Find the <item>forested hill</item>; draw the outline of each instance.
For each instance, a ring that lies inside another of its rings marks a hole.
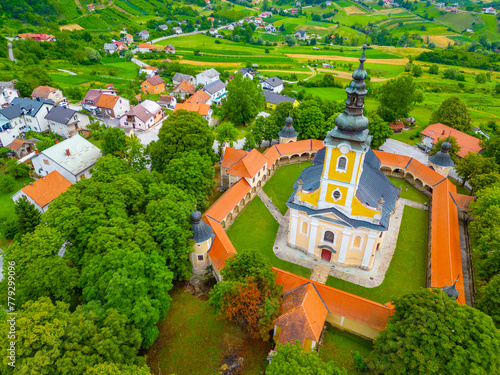
[[[61,10],[62,5],[66,6],[70,6],[67,1],[62,2],[57,0],[0,0],[0,14],[2,18],[12,19],[18,19],[27,23],[38,25],[57,20],[57,18],[63,14]],[[75,1],[70,1],[75,8],[77,8]]]

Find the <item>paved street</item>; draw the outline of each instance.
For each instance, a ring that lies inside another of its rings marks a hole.
[[[426,165],[427,165],[428,161],[428,155],[424,151],[420,149],[416,146],[411,146],[402,142],[392,139],[388,139],[379,149],[381,151],[403,155],[411,157],[417,160]]]

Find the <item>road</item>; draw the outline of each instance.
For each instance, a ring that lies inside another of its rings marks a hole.
[[[18,62],[17,61],[14,57],[13,52],[12,43],[9,42],[8,45],[8,51],[9,59],[14,62]]]
[[[195,31],[188,33],[178,34],[162,37],[152,40],[151,43],[154,44],[160,41],[173,38],[178,37],[193,35],[203,33],[208,33],[208,30],[197,30],[199,31]],[[220,30],[226,27],[228,25],[223,25],[225,26],[220,26],[216,29],[219,30]]]
[[[64,72],[69,74],[75,76],[78,74],[73,72],[72,72],[68,70],[60,69],[57,70],[63,72]]]
[[[308,66],[307,66],[311,71],[312,73],[313,74],[307,77],[303,80],[301,81],[306,81],[316,76],[317,72],[312,67]],[[295,84],[293,83],[297,83],[300,81],[288,81],[284,80],[284,82],[290,83]],[[264,69],[263,71],[265,71]]]

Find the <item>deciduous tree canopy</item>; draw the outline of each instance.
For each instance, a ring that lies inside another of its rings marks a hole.
[[[434,111],[430,119],[430,123],[442,123],[460,131],[465,132],[472,130],[471,116],[467,107],[458,96],[451,96],[442,102],[438,109]]]

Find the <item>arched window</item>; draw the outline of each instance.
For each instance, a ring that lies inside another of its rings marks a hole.
[[[324,234],[324,239],[323,237],[324,242],[328,242],[333,244],[335,239],[335,237],[334,233],[330,231],[326,231]]]
[[[346,170],[347,160],[347,158],[343,156],[342,156],[338,158],[338,160],[337,169],[342,170]]]
[[[308,227],[308,223],[307,222],[303,222],[302,225],[302,232],[306,234],[307,234]]]
[[[356,236],[355,238],[354,236],[353,244],[353,248],[355,248],[359,249],[361,246],[361,240],[362,240],[361,236]]]

